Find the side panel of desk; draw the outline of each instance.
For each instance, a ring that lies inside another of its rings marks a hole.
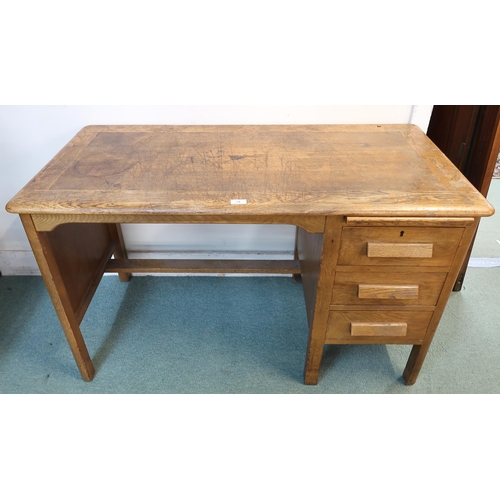
[[[43,277],[78,367],[84,380],[92,380],[95,372],[84,341],[79,326],[103,275],[106,265],[117,245],[107,224],[63,224],[51,232],[40,232],[36,230],[30,215],[21,215],[21,219]]]
[[[46,246],[50,246],[58,266],[64,286],[69,298],[74,312],[80,323],[104,272],[105,266],[113,253],[114,243],[111,237],[107,224],[67,224],[60,226],[51,232],[39,233]]]
[[[311,234],[299,227],[297,235],[297,252],[300,262],[305,301],[309,327],[309,335],[304,374],[304,380],[306,384],[317,384],[325,340],[329,311],[329,306],[333,283],[332,278],[336,264],[340,242],[340,236],[342,229],[343,217],[339,216],[326,217],[325,234]]]

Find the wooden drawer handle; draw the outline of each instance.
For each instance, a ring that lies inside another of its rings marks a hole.
[[[394,323],[390,322],[386,323],[369,323],[355,322],[351,324],[351,336],[405,336],[407,333],[407,323]]]
[[[367,247],[367,256],[370,257],[407,258],[431,258],[433,253],[433,243],[428,243],[421,244],[419,243],[410,243],[406,244],[394,243],[388,243],[368,242]]]
[[[388,285],[366,284],[358,284],[358,298],[363,299],[418,299],[419,291],[419,285]]]

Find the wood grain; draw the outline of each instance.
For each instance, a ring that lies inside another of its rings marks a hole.
[[[358,284],[358,297],[361,299],[374,299],[378,300],[395,299],[403,300],[418,299],[419,293],[419,285],[388,285],[366,284]]]
[[[332,216],[327,218],[324,236],[320,239],[315,235],[304,235],[299,241],[299,256],[301,264],[304,292],[309,322],[309,333],[304,371],[304,384],[317,384],[325,340],[329,310],[330,297],[332,292],[334,272],[337,260],[343,218],[339,216]]]
[[[86,310],[96,290],[104,271],[105,267],[115,248],[115,244],[112,239],[107,225],[95,224],[78,225],[73,223],[58,227],[55,231],[48,233],[40,233],[40,237],[50,247],[58,266],[61,277],[64,283],[66,292],[79,322],[83,319]]]
[[[301,274],[300,264],[298,260],[208,260],[186,259],[133,259],[129,260],[121,259],[113,259],[108,262],[105,272],[132,273],[210,273],[239,274],[243,273],[268,274]]]
[[[437,302],[447,275],[446,271],[433,272],[431,268],[425,268],[425,272],[405,267],[373,267],[369,268],[359,267],[350,268],[338,267],[335,276],[334,286],[332,291],[331,304],[344,305],[402,305],[435,306]]]
[[[433,313],[428,311],[396,310],[377,311],[371,310],[345,310],[343,311],[330,311],[325,343],[377,343],[381,344],[388,343],[411,344],[422,343],[425,337],[427,329]],[[356,335],[352,335],[351,324],[372,325],[389,325],[387,330],[381,326],[364,327],[356,329]],[[394,331],[401,333],[402,329],[398,327],[393,330],[391,324],[407,324],[406,335],[394,335]],[[365,335],[360,334],[364,331]]]
[[[494,209],[464,178],[417,126],[409,125],[193,126],[123,126],[87,126],[24,188],[6,205],[9,212],[79,217],[93,215],[145,216],[180,215],[283,215],[287,216],[340,214],[349,216],[416,217],[455,217],[492,215]],[[244,205],[231,205],[232,199],[245,199]]]
[[[32,218],[38,231],[51,231],[62,224],[75,223],[130,223],[193,224],[285,224],[301,227],[311,233],[323,233],[325,225],[325,216],[291,215],[277,215],[273,216],[267,215],[233,215],[229,214],[223,215],[187,215],[183,214],[167,215],[151,213],[146,214],[58,214],[48,213],[50,214],[34,214]]]
[[[433,255],[433,243],[393,243],[367,242],[367,256],[370,258],[382,257],[383,258],[431,258]]]
[[[351,322],[350,328],[351,336],[358,337],[364,337],[368,336],[373,337],[380,337],[384,336],[397,337],[403,337],[407,335],[408,326],[406,323],[388,322],[383,323],[381,322],[377,323],[357,322]]]
[[[450,266],[452,262],[462,236],[464,229],[459,227],[443,228],[427,228],[408,226],[398,226],[394,227],[344,227],[342,234],[342,240],[339,259],[339,264],[343,265],[422,266]],[[418,254],[424,246],[432,245],[432,257],[406,256],[397,251],[400,247],[404,252],[412,252],[412,248],[416,249]],[[369,247],[382,249],[385,253],[381,256],[370,256],[367,251]],[[391,257],[390,253],[394,251],[394,256]],[[419,245],[414,247],[404,245]]]
[[[50,296],[76,363],[83,380],[90,381],[94,378],[95,371],[79,326],[79,321],[76,315],[69,294],[58,263],[55,257],[51,243],[47,237],[47,233],[38,233],[35,228],[30,216],[23,214],[21,219],[40,270]]]
[[[429,218],[418,217],[346,217],[346,225],[351,226],[407,226],[430,227],[464,227],[468,224],[473,223],[474,219],[472,218],[458,218],[428,217]]]

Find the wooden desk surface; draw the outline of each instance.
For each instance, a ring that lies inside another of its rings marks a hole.
[[[226,216],[243,215],[326,215],[331,214],[385,216],[489,216],[495,211],[417,126],[411,125],[349,125],[291,126],[89,126],[82,129],[6,206],[11,213],[52,214],[71,216],[90,214],[133,215],[147,214],[170,215],[174,214]]]

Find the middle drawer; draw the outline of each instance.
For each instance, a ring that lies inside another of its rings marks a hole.
[[[338,267],[334,279],[334,283],[331,300],[331,305],[411,305],[432,306],[436,304],[448,273],[420,272],[412,272],[414,269],[394,268],[390,271],[377,268],[364,267],[359,270],[345,269]]]

